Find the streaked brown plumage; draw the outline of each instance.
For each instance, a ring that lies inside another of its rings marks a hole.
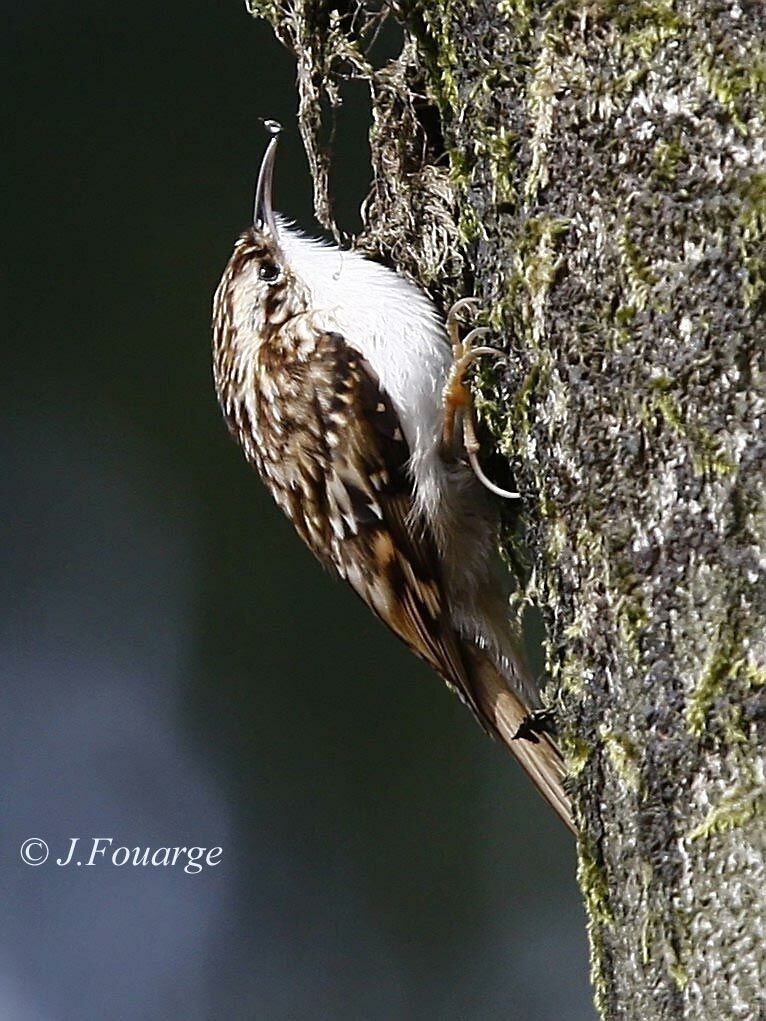
[[[337,303],[343,289],[328,284],[327,300],[317,300],[318,281],[325,278],[313,264],[337,252],[338,272],[326,278],[354,285],[358,256],[313,247],[270,212],[270,187],[274,140],[261,174],[255,224],[239,238],[214,299],[214,371],[218,397],[230,430],[298,532],[320,561],[343,577],[385,624],[447,681],[489,731],[500,735],[562,818],[571,826],[560,754],[547,733],[526,740],[513,738],[535,704],[534,685],[526,678],[507,618],[507,587],[498,581],[492,543],[497,521],[491,503],[462,460],[443,460],[429,424],[421,422],[402,400],[400,391],[414,382],[397,365],[386,368],[394,347],[373,336],[346,336],[356,323]],[[425,391],[441,394],[441,373],[449,358],[442,353],[443,331],[421,298],[412,308],[432,330],[422,361],[434,360],[416,393],[421,402]],[[375,304],[374,287],[393,285],[375,274],[355,298]],[[380,367],[390,375],[393,392],[381,382]],[[374,274],[391,272],[367,263]],[[433,476],[437,499],[428,495]],[[393,274],[397,286],[412,288]]]

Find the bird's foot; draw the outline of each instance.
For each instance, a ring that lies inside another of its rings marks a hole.
[[[524,739],[534,743],[539,743],[539,735],[544,734],[555,736],[556,731],[555,722],[555,716],[553,710],[549,708],[545,708],[532,711],[525,716],[512,739]]]
[[[465,308],[476,308],[480,304],[476,298],[463,298],[454,303],[448,313],[446,323],[452,350],[453,360],[448,379],[443,392],[443,411],[444,415],[442,441],[442,449],[445,457],[450,458],[453,452],[456,423],[458,416],[462,421],[463,442],[469,463],[478,480],[494,494],[507,499],[519,499],[521,494],[501,489],[488,479],[478,461],[479,444],[476,432],[473,396],[465,379],[468,369],[477,358],[487,355],[497,358],[505,358],[504,352],[488,346],[474,346],[474,340],[491,332],[486,327],[475,327],[461,341],[459,329],[459,315]]]

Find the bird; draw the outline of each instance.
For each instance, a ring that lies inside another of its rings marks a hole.
[[[264,121],[270,136],[259,170],[252,223],[237,240],[213,298],[213,374],[219,404],[229,430],[307,546],[321,563],[344,579],[376,616],[455,691],[484,728],[507,746],[566,825],[574,829],[562,756],[550,728],[536,723],[543,715],[538,687],[521,650],[520,626],[510,616],[511,579],[498,554],[498,492],[479,467],[470,393],[464,377],[473,357],[495,349],[471,346],[482,327],[460,340],[458,319],[473,299],[461,299],[445,319],[429,296],[398,272],[355,251],[309,237],[272,206],[274,171],[281,124]]]

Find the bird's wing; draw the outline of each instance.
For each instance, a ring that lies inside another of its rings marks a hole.
[[[419,656],[432,666],[469,706],[485,728],[499,735],[514,753],[549,802],[571,827],[568,803],[562,787],[563,769],[560,752],[547,736],[535,744],[513,738],[529,710],[520,697],[509,688],[485,652],[465,641],[452,624],[436,543],[426,522],[418,520],[414,512],[413,485],[408,469],[410,452],[395,409],[367,361],[337,334],[326,334],[317,349],[318,359],[309,374],[313,388],[323,447],[323,494],[316,504],[329,524],[322,550],[307,539],[321,559],[329,562],[385,624]]]
[[[329,550],[333,566],[351,585],[360,597],[412,650],[436,669],[478,714],[460,646],[449,617],[435,542],[426,523],[416,519],[413,510],[413,485],[408,469],[410,452],[395,410],[367,361],[336,334],[328,334],[326,343],[333,347],[333,396],[324,406],[320,397],[318,409],[329,456],[326,474],[326,512],[333,526]]]

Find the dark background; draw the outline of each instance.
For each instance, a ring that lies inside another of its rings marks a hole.
[[[277,206],[313,230],[309,177],[296,129],[293,60],[237,2],[3,3],[3,91],[10,120],[4,131],[5,397],[0,410],[3,502],[0,753],[2,780],[0,868],[0,1017],[22,1021],[116,1018],[591,1019],[584,922],[576,887],[573,843],[503,750],[484,737],[467,712],[302,547],[226,434],[215,404],[209,366],[210,297],[237,233],[248,221],[265,114],[286,123],[277,182]],[[116,846],[222,845],[222,864],[195,876],[176,868],[56,867],[72,837],[112,836]],[[339,164],[333,180],[341,226],[353,230],[368,181],[363,91],[358,88],[341,123]],[[33,835],[48,841],[52,858],[36,869],[21,863],[19,845]]]

